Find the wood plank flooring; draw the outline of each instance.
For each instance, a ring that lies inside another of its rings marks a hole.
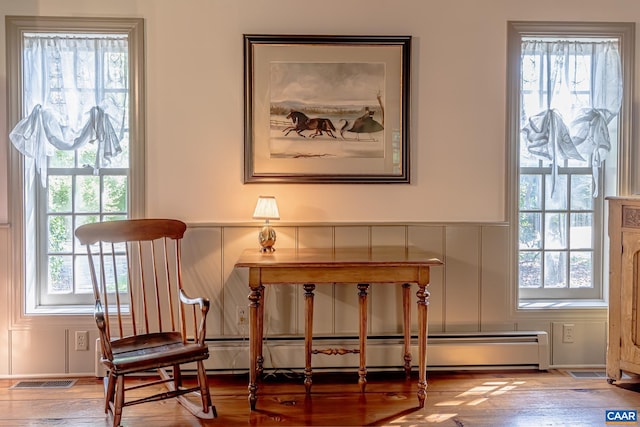
[[[151,427],[180,426],[385,426],[393,427],[430,426],[448,427],[479,426],[499,427],[504,426],[605,426],[605,409],[632,409],[640,411],[640,376],[610,384],[603,378],[577,380],[562,370],[532,371],[429,372],[426,405],[420,410],[417,405],[417,380],[405,381],[401,373],[369,373],[366,393],[361,395],[357,382],[357,373],[315,374],[311,396],[306,396],[301,378],[291,378],[281,375],[267,376],[261,384],[256,412],[249,411],[247,399],[247,375],[218,375],[210,377],[210,387],[219,418],[204,421],[195,418],[174,401],[155,402],[124,408],[123,425]],[[101,379],[81,378],[69,389],[10,389],[18,380],[0,380],[0,426],[111,426],[112,419],[103,413],[103,388]]]

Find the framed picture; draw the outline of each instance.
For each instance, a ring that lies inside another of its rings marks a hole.
[[[410,36],[244,35],[245,145],[244,183],[275,182],[308,183],[409,183],[409,150]]]

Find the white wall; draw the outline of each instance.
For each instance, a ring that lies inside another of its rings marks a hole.
[[[500,0],[323,0],[320,4],[297,0],[3,0],[0,4],[0,15],[122,16],[146,19],[147,97],[147,215],[177,217],[192,223],[249,221],[257,195],[269,193],[277,196],[283,221],[302,223],[333,222],[399,222],[500,223],[506,221],[505,111],[506,29],[507,20],[602,21],[639,21],[640,3],[634,0],[607,2],[600,0],[541,0],[534,2]],[[294,34],[413,35],[411,104],[411,185],[357,185],[243,184],[243,64],[242,37],[244,33]],[[514,313],[507,298],[491,296],[499,318],[493,319],[494,324],[512,323],[517,317],[520,328],[549,330],[551,320],[593,320],[593,315],[584,312],[525,316]],[[13,124],[6,123],[6,113],[0,115],[0,226],[10,226],[7,178],[8,130]],[[6,105],[6,69],[4,28],[0,28],[0,105]],[[8,313],[11,276],[9,271],[0,276],[0,313]],[[448,299],[443,307],[445,317],[455,324],[466,307]],[[10,265],[11,244],[3,239],[0,266]],[[5,338],[13,320],[0,314],[0,340]],[[463,227],[455,242],[478,236]],[[0,361],[0,373],[7,373],[7,359]],[[595,315],[600,323],[606,321],[602,311]],[[46,336],[46,330],[30,329]],[[6,227],[1,236],[10,236]]]

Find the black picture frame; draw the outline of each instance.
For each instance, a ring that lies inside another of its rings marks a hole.
[[[409,183],[409,132],[411,36],[345,36],[244,34],[244,183]]]

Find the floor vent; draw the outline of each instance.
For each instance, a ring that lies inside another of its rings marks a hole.
[[[45,380],[21,381],[17,383],[10,387],[10,389],[22,389],[45,388],[49,388],[64,389],[69,388],[73,386],[77,380],[73,379],[71,380]]]
[[[574,371],[567,371],[568,374],[574,378],[581,379],[602,379],[607,378],[606,372],[603,370],[576,370]],[[629,379],[630,377],[623,373],[622,376],[623,379]]]

